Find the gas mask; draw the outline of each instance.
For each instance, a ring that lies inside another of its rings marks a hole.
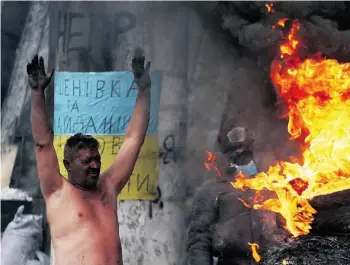
[[[246,177],[250,177],[258,173],[257,168],[253,160],[251,160],[248,164],[244,165],[237,165],[231,162],[230,164],[230,168],[235,168],[237,173],[242,172],[242,174]]]

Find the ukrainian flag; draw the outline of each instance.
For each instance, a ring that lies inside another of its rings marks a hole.
[[[102,158],[102,171],[109,167],[113,162],[125,138],[125,134],[136,103],[137,89],[132,72],[98,72],[94,73],[68,72],[56,72],[55,77],[54,116],[54,144],[58,157],[61,173],[67,178],[67,173],[63,165],[63,150],[66,140],[72,135],[79,132],[92,135],[100,141],[100,151]],[[156,195],[156,189],[158,181],[158,163],[159,151],[157,134],[161,81],[161,74],[158,70],[150,74],[152,82],[151,95],[150,120],[145,141],[142,147],[132,175],[130,179],[119,196],[120,200],[130,199],[153,200]]]

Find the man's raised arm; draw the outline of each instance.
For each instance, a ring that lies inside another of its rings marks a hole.
[[[108,177],[111,177],[112,182],[115,187],[117,194],[121,191],[129,179],[132,173],[141,148],[144,142],[148,126],[150,113],[150,94],[151,82],[149,74],[150,62],[148,62],[146,68],[144,68],[144,64],[145,58],[140,54],[134,56],[132,63],[132,68],[134,73],[135,81],[138,87],[138,95],[137,95],[135,108],[128,127],[126,133],[125,139],[118,153],[112,166],[103,174]]]
[[[50,82],[54,72],[54,70],[46,76],[43,58],[38,59],[38,55],[35,55],[31,63],[28,63],[27,68],[28,78],[28,82],[32,92],[31,95],[31,124],[33,137],[36,145],[36,154],[38,173],[40,180],[41,189],[45,198],[61,187],[63,182],[62,177],[59,171],[58,159],[52,142],[52,136],[49,129],[47,115],[45,107],[45,99],[44,90]]]

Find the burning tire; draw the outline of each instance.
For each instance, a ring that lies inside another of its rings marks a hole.
[[[350,234],[346,235],[322,236],[304,236],[296,239],[284,246],[268,250],[267,252],[263,254],[260,264],[263,265],[275,265],[279,264],[284,265],[350,265]]]

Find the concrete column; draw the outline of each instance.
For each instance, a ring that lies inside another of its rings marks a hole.
[[[16,55],[16,51],[20,42],[22,33],[24,28],[30,6],[29,2],[23,2],[5,1],[7,3],[1,2],[1,35],[2,40],[1,49],[2,54],[7,56],[3,56],[1,62],[1,107],[5,98],[6,98],[10,80]]]
[[[18,48],[8,90],[7,96],[2,106],[1,119],[2,117],[1,126],[1,170],[1,186],[4,187],[9,186],[13,169],[15,164],[16,154],[17,156],[18,145],[14,143],[15,138],[16,128],[22,121],[19,120],[24,106],[30,97],[30,91],[27,84],[26,64],[31,60],[31,57],[41,49],[47,50],[48,47],[42,44],[45,27],[47,12],[48,8],[48,4],[44,2],[31,2],[28,15]]]

